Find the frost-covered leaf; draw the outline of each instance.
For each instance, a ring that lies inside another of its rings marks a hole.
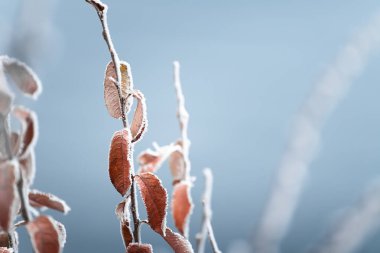
[[[0,163],[0,230],[9,232],[12,224],[15,219],[20,205],[18,192],[17,191],[17,184],[19,177],[18,164],[15,162],[8,161]]]
[[[128,253],[153,253],[152,245],[148,244],[132,243],[128,245],[127,252]]]
[[[188,236],[188,229],[189,223],[188,225],[189,218],[192,212],[193,205],[190,193],[191,184],[185,181],[182,181],[174,186],[171,207],[171,209],[175,225],[180,233],[186,237]]]
[[[105,104],[108,111],[111,116],[117,119],[121,118],[122,117],[122,113],[120,99],[117,87],[116,86],[115,82],[117,79],[115,68],[113,62],[109,62],[106,68],[105,74],[104,85],[104,94]]]
[[[37,190],[31,190],[28,195],[30,203],[30,205],[37,208],[46,207],[62,212],[66,214],[70,211],[70,207],[67,205],[65,201],[52,194],[48,193],[41,192]]]
[[[8,247],[9,243],[9,234],[6,232],[0,231],[0,247]]]
[[[167,194],[166,189],[162,185],[161,181],[158,177],[151,173],[140,173],[142,174],[136,175],[135,179],[139,187],[142,198],[145,205],[148,217],[148,222],[152,229],[159,233],[165,233],[166,226],[166,222]]]
[[[167,228],[166,229],[166,234],[162,236],[167,243],[168,243],[175,253],[192,253],[194,252],[192,247],[189,241],[181,235],[172,231],[171,229]]]
[[[115,210],[115,212],[120,221],[120,230],[123,241],[126,248],[127,248],[129,244],[133,241],[133,236],[130,227],[130,211],[129,213],[130,199],[128,198],[124,200],[118,204]]]
[[[127,129],[123,129],[115,132],[112,138],[109,155],[109,173],[111,181],[114,186],[119,193],[124,196],[129,189],[131,185],[131,173],[133,149],[131,142],[132,137],[130,131]]]
[[[16,85],[24,94],[32,96],[32,98],[37,98],[40,93],[41,93],[42,89],[41,83],[39,79],[35,73],[24,63],[13,58],[6,57],[2,57],[2,60],[5,73],[13,80]]]
[[[63,248],[66,242],[67,235],[66,234],[66,230],[65,226],[61,223],[55,220],[54,220],[56,228],[57,228],[59,239],[61,247],[62,248]]]
[[[133,136],[132,142],[136,142],[137,141],[142,137],[145,132],[147,128],[147,119],[146,104],[144,95],[139,91],[138,90],[134,91],[133,95],[137,100],[137,104],[131,126],[131,130],[132,138]]]
[[[131,73],[131,69],[130,64],[124,61],[121,61],[120,63],[121,81],[121,93],[122,97],[126,98],[128,95],[128,91],[133,89],[133,81]]]
[[[140,166],[140,173],[147,172],[153,172],[157,171],[169,156],[174,152],[178,150],[180,150],[180,146],[173,144],[169,144],[171,145],[161,146],[155,145],[156,150],[154,150],[148,149],[144,151],[139,155],[138,159]]]
[[[10,136],[10,141],[12,154],[15,156],[19,153],[21,145],[21,138],[19,134],[15,132],[12,132]]]
[[[33,148],[25,158],[19,160],[20,168],[23,172],[24,179],[25,183],[29,186],[33,183],[35,175],[35,157],[34,150]]]
[[[186,175],[186,169],[185,160],[183,154],[184,153],[180,150],[177,150],[170,155],[169,160],[169,165],[170,169],[173,179],[173,183],[175,184],[185,179]]]
[[[26,225],[27,230],[30,236],[35,253],[60,253],[63,245],[61,241],[59,229],[57,224],[55,220],[48,216],[39,216],[34,220],[30,222]]]
[[[4,247],[0,247],[0,253],[14,253],[13,249]]]
[[[11,94],[7,93],[4,91],[0,90],[0,114],[5,115],[3,116],[7,115],[10,111],[13,100],[13,96]]]
[[[21,150],[19,154],[19,155],[23,160],[29,154],[31,149],[33,149],[38,137],[38,126],[37,117],[35,113],[26,108],[19,106],[13,108],[13,115],[20,120],[20,121],[22,125],[22,139]]]

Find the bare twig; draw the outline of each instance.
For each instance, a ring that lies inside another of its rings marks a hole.
[[[214,236],[213,229],[211,223],[212,214],[211,203],[212,191],[213,179],[212,172],[208,167],[203,171],[205,178],[205,190],[203,196],[202,202],[203,206],[203,210],[202,225],[201,232],[196,235],[197,247],[197,253],[204,253],[205,249],[205,245],[207,237],[207,234],[209,239],[214,253],[222,253],[219,249],[216,241]]]
[[[141,242],[140,241],[140,224],[141,222],[139,218],[138,212],[138,208],[136,194],[136,187],[134,175],[132,175],[131,192],[131,211],[133,219],[134,227],[133,233],[134,241],[137,243]]]

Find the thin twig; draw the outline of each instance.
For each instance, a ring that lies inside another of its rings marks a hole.
[[[131,211],[133,219],[134,227],[133,235],[134,239],[135,242],[138,243],[140,242],[140,224],[141,222],[139,218],[138,212],[138,208],[136,194],[136,189],[134,175],[132,175],[131,192]]]
[[[197,253],[204,253],[205,249],[205,245],[207,237],[207,234],[209,239],[214,253],[222,253],[219,249],[216,241],[214,235],[211,223],[212,213],[211,204],[212,190],[213,178],[211,170],[207,168],[203,171],[205,178],[205,188],[202,201],[203,207],[202,227],[201,232],[196,235],[197,247]]]

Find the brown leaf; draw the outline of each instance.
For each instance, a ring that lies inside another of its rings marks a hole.
[[[20,168],[23,172],[25,182],[29,187],[33,183],[35,175],[35,156],[33,148],[25,158],[19,160]]]
[[[37,117],[35,113],[26,108],[19,106],[13,108],[13,113],[15,117],[19,119],[22,125],[22,142],[21,149],[19,153],[19,157],[22,159],[26,158],[29,154],[31,149],[33,149],[38,137],[38,130]]]
[[[165,239],[165,241],[168,243],[175,253],[192,253],[194,252],[192,247],[189,241],[181,235],[172,231],[171,229],[167,228],[166,229],[166,234],[161,236]]]
[[[120,99],[117,87],[116,86],[115,82],[117,78],[115,68],[113,62],[111,62],[113,61],[109,62],[106,68],[105,74],[104,85],[104,94],[105,104],[110,115],[115,118],[118,119],[122,117],[122,113]]]
[[[178,150],[180,150],[181,147],[175,144],[172,144],[164,146],[159,146],[155,143],[152,145],[154,145],[156,150],[154,151],[150,149],[148,149],[144,151],[140,154],[138,158],[140,166],[140,173],[147,172],[154,172],[158,170],[169,156],[174,152]]]
[[[13,58],[6,57],[2,57],[3,66],[6,73],[13,80],[16,85],[24,94],[29,95],[33,98],[37,98],[40,93],[41,93],[42,89],[41,83],[39,79],[35,73],[24,63]]]
[[[132,136],[133,137],[132,142],[136,142],[137,141],[142,137],[145,132],[147,128],[147,121],[146,104],[144,95],[139,91],[135,90],[133,94],[133,95],[137,100],[137,104],[132,122],[131,126],[131,130]]]
[[[128,198],[117,205],[115,212],[120,221],[120,228],[121,234],[125,247],[127,248],[129,244],[133,241],[133,236],[130,227],[130,211],[129,213],[130,199]]]
[[[128,245],[127,252],[128,253],[153,253],[152,245],[148,244],[132,243]]]
[[[57,253],[61,252],[62,244],[60,240],[60,233],[57,224],[54,219],[48,216],[39,216],[34,220],[30,222],[26,225],[27,230],[30,236],[35,253]]]
[[[189,218],[192,212],[193,205],[192,200],[190,194],[191,184],[187,182],[183,181],[174,186],[171,207],[171,209],[175,225],[180,233],[186,237],[188,236],[188,224]]]
[[[67,205],[65,201],[52,194],[48,193],[41,192],[37,190],[31,190],[28,195],[29,197],[30,205],[37,208],[43,207],[47,207],[64,213],[65,214],[66,214],[70,211],[70,207]]]
[[[183,153],[181,150],[177,150],[170,155],[169,160],[169,165],[171,173],[173,178],[173,182],[174,184],[183,180],[186,178],[186,167],[184,158]]]
[[[18,165],[16,162],[7,161],[0,164],[0,225],[0,230],[4,231],[9,232],[12,224],[15,219],[20,205],[19,198],[17,190],[17,182],[19,178],[19,174]]]
[[[158,177],[151,173],[141,173],[143,174],[136,175],[135,179],[139,187],[142,198],[145,205],[148,217],[148,222],[152,229],[159,233],[165,233],[166,225],[166,218],[167,198],[167,194],[166,189],[162,186],[161,181]]]
[[[0,247],[0,253],[13,253],[14,252],[13,249],[4,247]]]
[[[133,147],[131,143],[131,134],[128,129],[124,129],[115,132],[112,139],[110,148],[109,157],[109,173],[111,181],[114,186],[119,193],[124,196],[129,189],[131,185],[131,169],[133,165],[132,159],[133,151]]]
[[[128,95],[128,91],[133,89],[133,81],[131,73],[131,69],[130,64],[124,61],[121,61],[120,63],[121,81],[121,94],[123,98],[126,98]]]

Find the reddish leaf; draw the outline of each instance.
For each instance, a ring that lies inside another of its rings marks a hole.
[[[187,182],[183,181],[174,186],[171,206],[173,218],[176,226],[179,232],[186,237],[188,236],[188,224],[189,218],[192,212],[193,205],[192,200],[190,194],[191,184]]]
[[[10,141],[12,154],[15,156],[19,153],[21,144],[21,140],[19,139],[21,139],[19,134],[15,132],[12,132],[10,136]]]
[[[161,181],[158,177],[151,173],[141,173],[143,174],[136,175],[135,179],[140,189],[141,196],[146,207],[148,217],[148,221],[153,230],[159,233],[165,233],[166,225],[166,218],[167,198],[167,194],[166,189],[162,186]]]
[[[119,193],[124,196],[129,189],[131,185],[131,177],[132,159],[133,147],[131,143],[131,135],[129,129],[124,129],[114,133],[111,143],[109,157],[109,173],[111,181],[114,186]]]
[[[128,253],[152,253],[153,251],[152,246],[149,244],[132,243],[128,245],[127,252]]]
[[[120,228],[121,234],[125,247],[127,248],[129,244],[133,241],[133,238],[132,233],[130,229],[130,212],[129,214],[130,199],[128,198],[127,200],[123,200],[122,202],[117,205],[115,212],[120,221]]]
[[[0,247],[0,253],[13,253],[14,252],[13,249],[4,247]]]
[[[32,96],[33,98],[37,98],[42,91],[42,87],[40,81],[35,73],[24,63],[12,58],[7,57],[3,57],[2,60],[5,72],[9,75],[16,85],[24,94]]]
[[[4,232],[0,231],[0,247],[8,247],[10,243],[9,242],[9,234],[6,232]]]
[[[172,231],[171,229],[167,228],[166,230],[166,234],[161,236],[165,239],[165,240],[171,247],[175,253],[192,253],[194,252],[192,247],[189,241],[181,235]]]
[[[140,173],[147,172],[153,172],[157,171],[169,156],[174,152],[180,149],[180,146],[173,144],[161,147],[154,143],[156,150],[154,151],[150,149],[148,149],[140,154],[138,158],[140,166]]]
[[[186,175],[186,167],[184,158],[183,153],[181,150],[179,150],[172,153],[169,158],[169,165],[173,179],[173,183],[175,184],[185,179]]]
[[[33,148],[24,159],[21,159],[19,160],[20,168],[23,172],[24,179],[27,185],[29,186],[33,183],[35,175],[35,156]]]
[[[115,82],[117,78],[114,65],[112,61],[110,62],[109,62],[106,68],[105,74],[104,85],[104,94],[105,104],[110,115],[113,117],[118,119],[122,117],[122,113],[119,95]]]
[[[22,135],[22,141],[21,150],[19,155],[23,160],[29,154],[31,149],[35,147],[34,146],[37,140],[38,136],[38,131],[37,118],[34,112],[33,112],[26,108],[19,106],[14,108],[13,109],[13,113],[15,117],[19,119],[22,125],[23,132]]]
[[[28,195],[29,197],[30,205],[37,208],[43,207],[47,207],[64,213],[65,214],[66,214],[70,211],[70,207],[67,205],[65,201],[52,194],[48,193],[41,192],[37,190],[31,190]]]
[[[9,232],[12,224],[15,219],[20,205],[19,198],[17,190],[17,182],[19,178],[19,172],[17,163],[9,161],[0,163],[0,230],[4,231]]]
[[[147,121],[146,104],[144,95],[139,91],[137,90],[133,92],[133,96],[137,99],[137,104],[133,119],[132,121],[131,128],[132,138],[133,136],[132,142],[136,142],[137,141],[142,137],[145,132],[147,128]]]
[[[48,216],[39,216],[34,220],[30,222],[26,225],[27,230],[30,236],[35,253],[57,253],[61,252],[62,244],[60,238],[60,234],[59,229],[55,220]]]

